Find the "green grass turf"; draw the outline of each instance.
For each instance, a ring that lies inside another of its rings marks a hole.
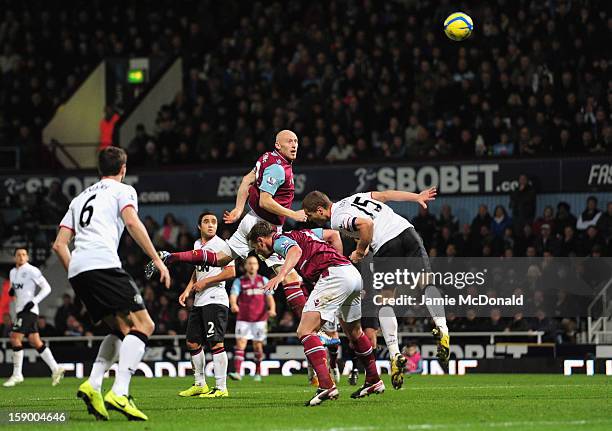
[[[75,397],[78,381],[68,377],[57,387],[50,387],[50,379],[26,378],[24,383],[13,388],[0,388],[0,411],[4,420],[8,411],[69,411],[70,419],[66,425],[9,425],[0,422],[0,429],[111,430],[265,430],[324,431],[430,430],[612,430],[612,377],[601,376],[521,375],[481,375],[459,376],[418,376],[407,379],[401,391],[392,390],[386,377],[387,390],[384,394],[358,400],[349,399],[353,388],[343,381],[340,386],[341,395],[337,401],[329,401],[318,407],[307,408],[302,405],[314,392],[306,383],[306,376],[283,377],[277,376],[265,378],[262,383],[254,383],[249,377],[240,382],[229,381],[230,399],[182,399],[176,393],[192,384],[192,378],[132,379],[132,390],[136,403],[151,419],[145,423],[127,422],[120,413],[110,412],[110,422],[96,422],[87,414],[83,402]],[[110,380],[103,386],[110,389]]]

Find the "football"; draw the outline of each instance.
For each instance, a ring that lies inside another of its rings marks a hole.
[[[466,14],[459,11],[448,16],[444,23],[444,31],[448,38],[455,41],[462,41],[468,38],[472,34],[473,28],[473,20]]]

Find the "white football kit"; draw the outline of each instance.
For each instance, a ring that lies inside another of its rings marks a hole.
[[[72,253],[67,278],[71,278],[83,272],[98,269],[121,268],[121,262],[118,255],[117,250],[121,236],[125,227],[121,214],[124,209],[130,206],[138,211],[137,193],[133,187],[111,179],[102,179],[97,183],[87,188],[73,199],[66,214],[62,220],[59,226],[72,230],[75,236],[75,248]]]
[[[225,288],[225,282],[219,282],[201,291],[195,293],[194,306],[203,306],[211,304],[219,304],[229,308],[229,300],[227,292]],[[227,255],[231,255],[231,250],[227,243],[217,236],[212,238],[203,246],[200,239],[196,240],[194,244],[194,249],[199,249],[208,250],[216,253],[221,252]],[[211,267],[199,264],[196,268],[196,281],[219,275],[225,268],[217,267]],[[235,266],[233,260],[228,266]]]
[[[353,238],[360,238],[355,224],[357,218],[369,218],[373,220],[374,224],[373,238],[370,247],[371,253],[375,254],[384,244],[400,235],[403,231],[413,226],[409,221],[394,212],[392,208],[380,201],[373,199],[370,192],[365,193],[357,193],[332,204],[331,211],[331,228],[342,232]]]
[[[28,302],[32,301],[35,305],[30,311],[35,314],[39,315],[39,308],[38,304],[51,292],[51,288],[47,281],[39,269],[28,263],[22,264],[22,266],[11,269],[9,276],[11,287],[14,291],[16,297],[15,312],[20,313]],[[41,290],[36,294],[37,287]]]

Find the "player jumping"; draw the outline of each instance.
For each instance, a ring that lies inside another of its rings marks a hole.
[[[76,294],[86,306],[89,315],[94,323],[104,321],[112,331],[102,341],[89,378],[79,386],[77,396],[83,399],[89,412],[99,420],[109,420],[107,408],[118,411],[131,420],[148,420],[147,416],[135,406],[133,398],[129,393],[130,380],[144,355],[149,336],[154,332],[154,323],[147,311],[137,286],[129,274],[122,269],[117,250],[121,236],[125,227],[147,256],[151,258],[160,274],[160,281],[169,289],[171,280],[168,270],[158,255],[138,214],[137,194],[133,187],[122,183],[127,171],[127,156],[124,150],[116,147],[108,147],[100,152],[98,158],[98,168],[102,180],[86,189],[73,199],[62,221],[53,249],[68,272],[68,278]],[[118,369],[113,386],[102,399],[101,391],[104,375],[118,359]],[[75,242],[74,252],[70,252],[69,245],[73,238]]]
[[[225,268],[211,267],[200,265],[196,266],[189,283],[179,298],[179,302],[183,307],[187,298],[195,291],[195,299],[189,314],[186,332],[186,344],[191,356],[191,360],[195,378],[195,384],[178,395],[184,397],[216,398],[229,396],[226,383],[228,360],[224,345],[224,341],[229,313],[229,304],[228,297],[225,287],[225,281],[235,277],[235,266],[231,261]],[[209,212],[204,212],[199,216],[198,223],[201,237],[194,244],[194,249],[218,252],[230,253],[227,243],[216,235],[218,223],[215,215]],[[210,390],[205,381],[205,354],[203,348],[204,340],[212,352],[215,386]]]
[[[14,255],[15,263],[15,268],[11,269],[9,276],[11,286],[9,292],[9,296],[16,296],[16,312],[17,318],[10,334],[10,340],[13,352],[13,372],[10,378],[3,383],[3,387],[12,387],[24,381],[22,370],[24,354],[22,343],[24,336],[27,336],[30,345],[35,348],[43,360],[49,367],[52,373],[52,386],[56,386],[63,377],[65,370],[57,364],[49,347],[41,340],[38,329],[38,319],[39,309],[38,305],[51,291],[51,287],[39,269],[28,263],[29,258],[27,250],[23,248],[17,248]],[[36,295],[37,286],[40,290]]]
[[[411,223],[394,212],[385,202],[390,201],[402,201],[417,202],[426,208],[428,201],[435,199],[436,191],[434,187],[417,194],[391,190],[382,192],[358,193],[333,204],[323,192],[313,191],[304,197],[303,206],[309,220],[321,226],[330,221],[332,229],[338,230],[358,239],[357,247],[350,257],[353,262],[357,263],[363,259],[369,247],[374,258],[395,257],[414,257],[421,258],[423,267],[426,271],[431,272],[429,259],[420,237]],[[397,332],[398,328],[397,319],[391,306],[383,306],[378,313],[381,329],[390,353],[393,387],[399,389],[403,384],[404,371],[406,359],[400,352]],[[447,371],[450,351],[450,340],[443,305],[427,305],[436,327],[432,331],[438,343],[437,357],[441,366]],[[442,298],[439,291],[432,283],[423,286],[425,296],[431,298]],[[393,289],[383,289],[383,296],[388,297],[394,295]]]
[[[287,217],[297,221],[305,221],[306,217],[303,211],[295,211],[291,209],[294,196],[294,181],[292,165],[297,155],[298,137],[291,130],[283,130],[276,135],[275,150],[263,154],[258,160],[253,170],[244,176],[238,191],[235,208],[224,214],[224,222],[229,223],[236,223],[243,213],[247,198],[251,210],[242,219],[236,231],[227,242],[232,252],[215,252],[204,250],[193,250],[175,253],[161,252],[160,256],[165,263],[185,262],[219,267],[223,267],[239,257],[245,260],[251,249],[246,238],[251,228],[259,221],[266,221],[275,226],[278,232],[282,232],[282,226]],[[284,291],[287,301],[294,313],[299,317],[306,301],[297,272],[289,272],[284,282]],[[283,261],[276,255],[271,255],[265,262],[272,269],[279,268]],[[150,278],[155,272],[155,266],[150,261],[145,268],[145,275]]]
[[[351,395],[352,398],[359,398],[384,392],[385,386],[378,373],[371,343],[362,331],[360,323],[361,313],[361,298],[362,280],[360,274],[347,258],[337,252],[338,246],[333,247],[327,242],[337,242],[341,240],[335,231],[319,229],[310,230],[306,229],[280,233],[266,222],[259,222],[250,231],[248,239],[257,253],[267,258],[276,252],[286,260],[275,277],[266,284],[265,289],[273,292],[290,270],[296,269],[305,281],[313,283],[314,287],[307,301],[297,330],[297,334],[304,348],[304,353],[318,376],[319,388],[313,397],[307,402],[305,406],[316,406],[329,399],[336,399],[339,393],[328,368],[326,351],[317,333],[325,321],[330,322],[338,318],[358,357],[362,360],[366,373],[366,383]]]
[[[244,263],[245,274],[235,280],[232,286],[229,299],[232,312],[237,314],[236,329],[236,341],[234,353],[234,372],[229,375],[234,380],[242,380],[242,365],[245,355],[245,351],[248,341],[252,339],[256,366],[254,378],[256,382],[261,381],[261,363],[263,356],[263,347],[266,340],[268,318],[276,318],[276,307],[273,295],[265,293],[263,289],[268,279],[258,274],[259,262],[255,256],[249,256]]]

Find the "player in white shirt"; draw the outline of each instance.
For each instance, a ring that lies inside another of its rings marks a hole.
[[[322,192],[314,191],[304,197],[303,206],[309,220],[320,225],[330,222],[331,228],[342,232],[358,240],[356,250],[349,256],[354,263],[361,262],[369,250],[374,258],[407,257],[421,258],[424,271],[431,271],[429,259],[420,237],[411,223],[394,212],[385,202],[390,201],[405,201],[416,202],[425,207],[428,201],[436,199],[436,188],[430,188],[418,194],[392,190],[381,192],[358,193],[334,203]],[[392,384],[395,389],[399,389],[403,384],[403,378],[406,359],[400,352],[397,333],[398,329],[397,319],[392,307],[383,305],[378,312],[378,320],[389,351],[392,369]],[[448,330],[443,306],[431,306],[427,307],[435,324],[433,333],[438,343],[438,359],[441,366],[447,368],[450,351]],[[432,284],[422,285],[426,297],[441,298],[439,290]],[[394,289],[383,289],[382,296],[387,297],[394,296]],[[364,326],[374,326],[364,321]]]
[[[124,150],[110,146],[99,153],[98,164],[101,180],[86,189],[73,199],[66,214],[62,220],[53,248],[68,272],[68,278],[77,295],[85,305],[90,316],[95,324],[103,320],[111,329],[111,333],[106,336],[101,344],[89,378],[80,385],[77,395],[85,402],[89,413],[99,420],[108,420],[107,408],[119,411],[130,420],[148,420],[147,416],[136,407],[129,393],[129,383],[144,354],[148,339],[154,330],[154,324],[145,307],[136,283],[122,268],[117,251],[120,239],[125,227],[147,256],[151,258],[160,273],[160,281],[169,289],[171,280],[167,268],[158,256],[145,228],[138,216],[137,194],[133,187],[122,183],[126,173],[127,156]],[[104,374],[118,360],[118,369],[113,386],[102,399],[101,391]],[[69,245],[74,238],[75,250],[70,252]]]
[[[29,344],[37,350],[43,360],[49,367],[52,373],[52,386],[57,385],[63,377],[65,370],[57,364],[50,349],[40,338],[38,328],[39,303],[51,292],[51,287],[39,269],[29,263],[29,258],[27,250],[23,248],[16,248],[15,253],[15,268],[11,269],[9,276],[10,286],[9,295],[16,297],[15,311],[17,316],[10,335],[10,339],[13,352],[13,372],[11,376],[2,386],[7,387],[12,387],[23,381],[22,367],[24,355],[22,343],[25,334],[27,336]],[[39,288],[38,294],[35,292]]]
[[[183,307],[190,295],[195,292],[193,306],[189,313],[186,334],[186,344],[191,356],[192,367],[194,371],[195,383],[189,388],[180,392],[178,396],[207,398],[228,397],[227,384],[227,376],[228,360],[224,345],[224,341],[229,313],[229,300],[224,281],[235,278],[235,267],[233,261],[222,268],[213,266],[197,265],[187,286],[179,298],[179,302]],[[218,224],[217,216],[210,212],[203,212],[198,219],[198,228],[200,232],[200,238],[194,242],[194,250],[204,250],[216,253],[231,253],[228,244],[216,235]],[[205,367],[205,354],[203,348],[204,341],[212,352],[215,386],[210,390],[206,383],[204,371]]]

